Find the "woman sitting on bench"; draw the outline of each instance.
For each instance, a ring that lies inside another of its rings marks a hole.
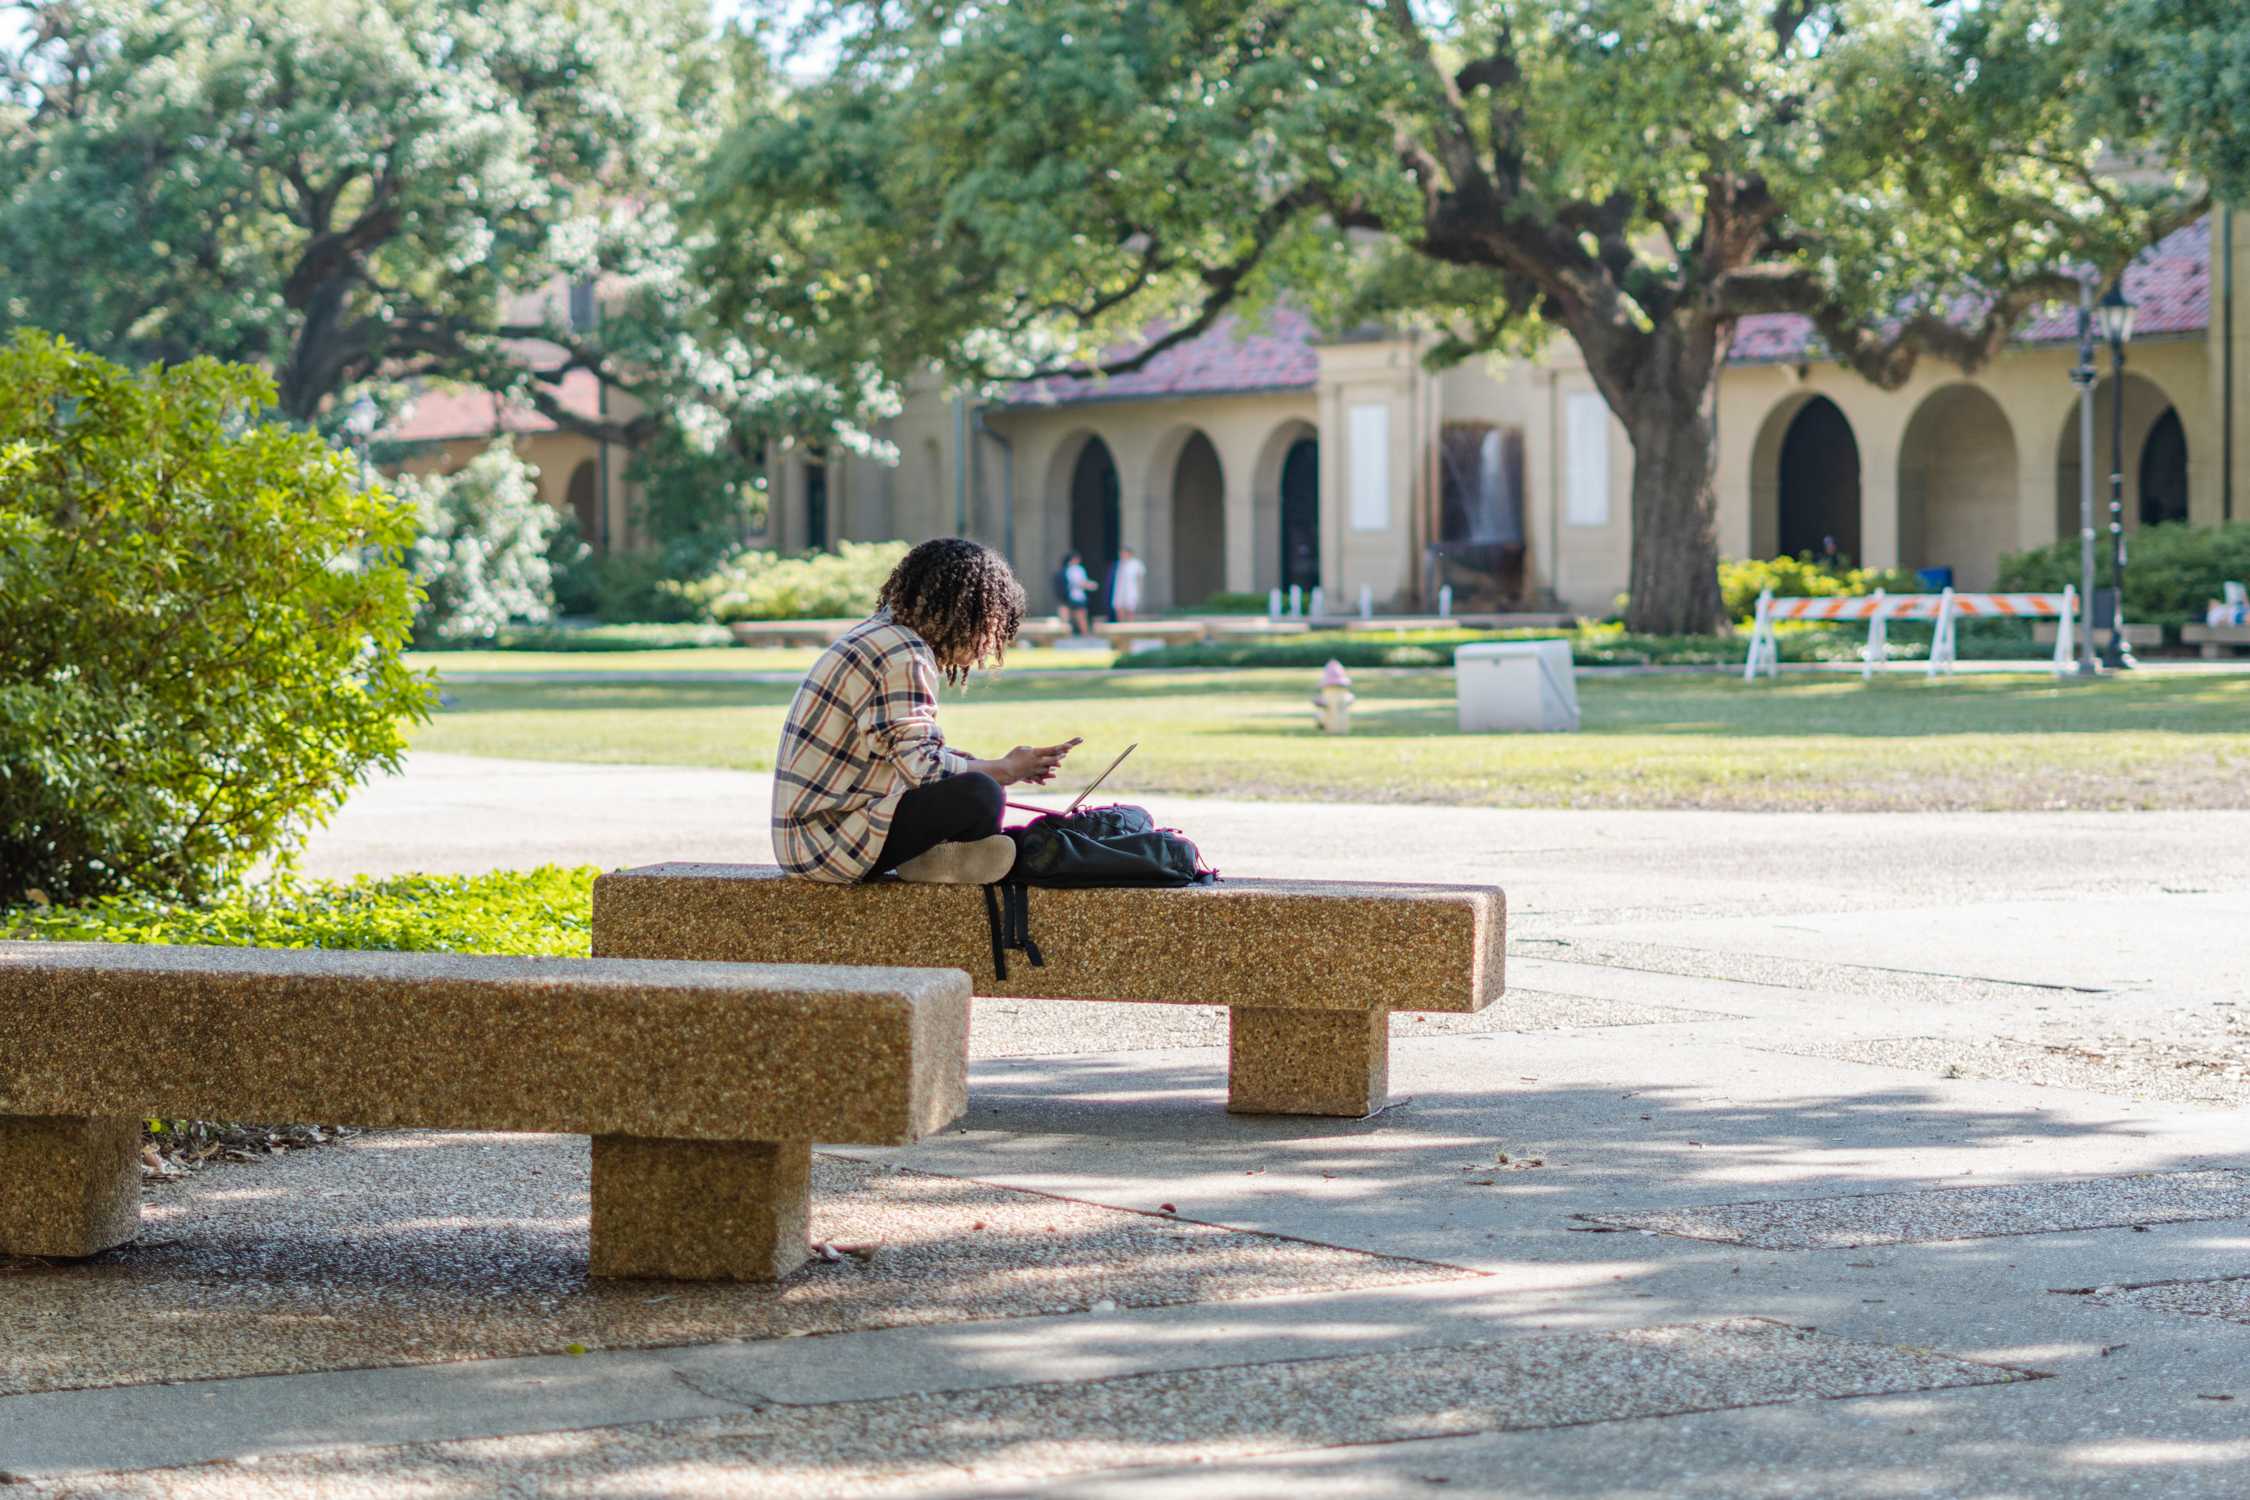
[[[1022,622],[1026,595],[1003,557],[988,548],[961,538],[942,538],[915,546],[883,584],[875,613],[840,637],[817,659],[792,701],[783,727],[774,776],[772,834],[778,860],[792,875],[844,884],[895,871],[904,880],[982,885],[1005,877],[1014,862],[1015,844],[1000,832],[1005,784],[1048,782],[1076,741],[1049,747],[1018,746],[999,760],[979,760],[946,745],[936,718],[938,677],[959,686],[977,666],[998,665]]]

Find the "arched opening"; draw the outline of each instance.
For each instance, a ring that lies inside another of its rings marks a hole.
[[[1314,438],[1300,438],[1287,449],[1281,465],[1279,484],[1279,513],[1280,587],[1312,589],[1321,582],[1318,446]]]
[[[1957,383],[1930,394],[1909,422],[1899,450],[1900,557],[1907,568],[1951,570],[1955,588],[1984,590],[1994,585],[2001,555],[2017,546],[2017,455],[2011,427],[1999,404],[1980,387]]]
[[[826,550],[830,544],[830,528],[828,478],[823,450],[815,448],[808,454],[804,469],[804,488],[806,527],[804,543],[805,550]]]
[[[1291,454],[1302,444],[1308,455],[1299,461],[1302,472],[1292,476],[1297,486],[1315,491],[1312,529],[1314,564],[1317,568],[1317,429],[1309,421],[1293,417],[1276,424],[1262,439],[1252,469],[1249,583],[1261,595],[1285,583],[1282,538],[1282,487]]]
[[[1089,437],[1073,466],[1069,490],[1070,522],[1070,547],[1079,553],[1086,570],[1097,586],[1105,589],[1119,552],[1121,537],[1120,483],[1118,471],[1108,446],[1098,437]],[[1096,602],[1105,609],[1108,602],[1105,596]]]
[[[1756,556],[1831,554],[1856,564],[1861,558],[1863,543],[1860,453],[1851,424],[1835,401],[1821,395],[1799,394],[1777,404],[1762,423],[1752,457],[1751,552]]]
[[[2128,371],[2123,384],[2123,521],[2128,531],[2177,509],[2176,518],[2184,518],[2188,509],[2186,437],[2169,396],[2151,380]],[[2107,375],[2093,388],[2093,525],[2102,532],[2108,524],[2117,384]],[[2076,535],[2080,527],[2081,459],[2078,403],[2073,400],[2058,436],[2056,515],[2058,536]],[[2162,493],[2151,497],[2152,483]]]
[[[1498,609],[1520,602],[1524,587],[1524,441],[1522,429],[1483,422],[1447,422],[1441,427],[1439,536],[1430,548],[1431,575],[1426,584],[1433,598],[1441,588],[1450,588],[1456,607]]]
[[[1216,450],[1206,435],[1198,431],[1185,443],[1174,466],[1171,499],[1171,549],[1172,601],[1176,607],[1196,607],[1225,588],[1225,499],[1223,469]]]
[[[1784,434],[1778,459],[1777,524],[1778,553],[1792,556],[1807,553],[1856,560],[1861,556],[1861,459],[1850,423],[1835,402],[1820,396],[1805,403]]]
[[[594,460],[584,460],[575,467],[567,484],[566,500],[569,511],[574,519],[580,538],[590,546],[599,546],[603,539],[600,532],[598,470]]]
[[[2142,526],[2188,520],[2188,454],[2184,427],[2175,408],[2168,407],[2144,440],[2139,468],[2139,516]]]

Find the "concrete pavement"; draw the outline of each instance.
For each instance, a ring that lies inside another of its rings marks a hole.
[[[0,1462],[36,1495],[325,1496],[850,1494],[1148,1496],[2233,1496],[2250,1484],[2250,813],[1945,817],[1501,812],[1158,801],[1229,872],[1493,880],[1511,892],[1510,994],[1471,1026],[1394,1018],[1393,1108],[1359,1123],[1226,1116],[1222,1017],[1200,1008],[980,1003],[969,1117],[921,1147],[825,1159],[822,1205],[890,1241],[872,1262],[823,1265],[783,1290],[584,1286],[582,1142],[397,1134],[216,1171],[162,1193],[168,1230],[88,1268],[0,1267]],[[738,774],[427,759],[358,798],[309,853],[313,873],[765,857],[762,779]]]

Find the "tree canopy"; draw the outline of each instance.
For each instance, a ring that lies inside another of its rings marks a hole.
[[[720,150],[701,210],[713,227],[710,273],[725,315],[813,359],[874,355],[893,372],[933,360],[970,381],[1133,366],[1239,310],[1290,299],[1334,326],[1375,320],[1432,330],[1436,360],[1532,350],[1567,332],[1635,449],[1630,623],[1645,630],[1707,629],[1717,623],[1713,412],[1717,377],[1737,320],[1754,313],[1804,314],[1829,354],[1886,387],[1903,383],[1926,354],[1972,368],[1992,357],[2035,305],[2076,292],[2080,266],[2111,273],[2208,203],[2189,168],[2223,166],[2231,149],[2217,71],[2183,104],[2193,49],[2133,37],[2099,0],[1998,0],[1940,7],[1904,0],[1317,0],[1016,0],[842,0],[823,14],[838,43],[836,66],[783,112],[746,122]],[[2129,86],[2103,71],[2134,45],[2155,73]]]
[[[414,378],[466,381],[522,401],[568,429],[665,454],[748,467],[762,431],[821,430],[866,393],[800,377],[710,321],[674,209],[725,124],[763,101],[764,54],[744,37],[714,34],[703,0],[444,0],[204,0],[176,6],[129,0],[39,0],[3,7],[24,19],[18,46],[0,57],[0,327],[35,325],[129,362],[178,361],[198,354],[256,363],[274,372],[279,409],[299,422],[334,422],[338,397],[363,389],[394,403]],[[583,371],[632,401],[565,401],[563,381]],[[598,288],[599,318],[570,317],[569,287]]]

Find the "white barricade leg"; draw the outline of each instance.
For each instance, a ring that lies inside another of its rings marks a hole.
[[[2058,618],[2057,637],[2052,669],[2059,676],[2074,670],[2076,652],[2075,631],[2077,606],[2074,586],[2065,586],[2061,613]]]
[[[1876,601],[1874,612],[1870,617],[1868,641],[1863,651],[1863,681],[1872,679],[1878,666],[1887,660],[1887,635],[1886,592],[1878,588],[1873,596]]]
[[[1955,592],[1949,587],[1942,591],[1938,617],[1933,636],[1927,673],[1934,678],[1941,672],[1951,673],[1956,656],[1955,633]]]
[[[1745,682],[1754,682],[1762,670],[1770,673],[1776,670],[1777,652],[1770,615],[1772,596],[1769,589],[1761,593],[1756,606],[1753,629],[1747,656],[1744,677]]]

